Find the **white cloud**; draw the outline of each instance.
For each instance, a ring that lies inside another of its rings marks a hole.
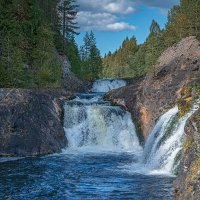
[[[84,11],[82,11],[78,13],[78,24],[80,25],[81,29],[81,31],[100,30],[103,31],[116,31],[131,30],[135,30],[135,26],[129,24],[124,22],[116,22],[117,18],[115,15],[108,13],[95,13]]]
[[[136,27],[127,23],[123,22],[115,22],[117,23],[109,24],[108,24],[106,28],[108,29],[106,30],[115,31],[130,30],[134,31],[136,28]]]
[[[135,30],[135,26],[124,21],[124,16],[129,15],[137,10],[138,5],[145,5],[151,7],[155,7],[160,8],[161,12],[162,13],[166,14],[168,10],[172,5],[176,4],[180,1],[178,0],[170,0],[166,1],[160,0],[108,0],[78,0],[77,2],[80,6],[79,10],[80,10],[77,17],[77,21],[80,27],[81,32],[82,31],[98,30],[107,31],[119,31],[128,30],[133,31]]]
[[[109,13],[94,13],[87,11],[82,11],[78,13],[78,18],[77,16],[78,23],[82,31],[99,30],[103,30],[106,28],[104,28],[107,24],[114,23],[116,19],[115,15],[113,15]]]
[[[80,6],[81,11],[87,11],[102,12],[106,12],[118,14],[129,14],[135,11],[134,6],[134,2],[130,0],[78,0],[78,3]]]
[[[77,0],[80,5],[80,12],[78,13],[77,20],[78,23],[81,31],[99,30],[104,31],[116,31],[131,30],[135,30],[135,27],[132,25],[122,21],[121,18],[122,16],[127,15],[134,12],[135,11],[134,4],[131,0],[81,0]]]
[[[107,4],[104,5],[104,9],[109,12],[119,14],[129,14],[134,12],[135,10],[133,6],[133,3],[132,3],[128,1],[124,2],[126,1],[118,1],[114,2],[111,2]]]
[[[180,0],[169,0],[165,1],[161,0],[136,0],[134,1],[138,4],[141,4],[153,7],[156,7],[162,9],[168,9],[172,7],[174,5],[176,5],[180,3]]]

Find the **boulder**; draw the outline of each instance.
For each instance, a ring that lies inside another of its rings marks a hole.
[[[50,91],[45,90],[41,91],[25,90],[21,89],[0,89],[0,156],[28,156],[43,155],[52,153],[61,152],[62,148],[66,147],[67,141],[63,128],[62,121],[62,101],[70,97],[70,93],[63,90],[54,91]]]

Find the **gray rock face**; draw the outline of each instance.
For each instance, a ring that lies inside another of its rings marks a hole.
[[[74,75],[71,70],[71,65],[67,57],[63,55],[61,56],[60,57],[61,66],[62,72],[62,84],[65,89],[71,91],[79,91],[83,86],[83,82]]]
[[[41,155],[58,152],[67,145],[67,139],[66,139],[62,125],[62,109],[61,105],[63,99],[67,98],[71,95],[64,91],[35,91],[16,89],[0,89],[0,156],[24,156]]]
[[[200,56],[200,46],[198,40],[194,37],[196,36],[189,36],[191,37],[184,38],[182,41],[175,45],[171,47],[170,47],[165,51],[163,53],[160,57],[158,61],[160,67],[161,66],[167,65],[173,61],[177,58],[181,58],[185,57],[186,58],[193,59],[197,58],[197,60]]]
[[[199,200],[200,198],[200,110],[198,110],[192,118],[187,122],[185,130],[186,135],[186,139],[184,144],[183,147],[183,154],[181,162],[179,172],[180,170],[179,175],[176,180],[174,186],[175,184],[175,194],[176,192],[175,198],[178,200],[186,199],[190,199]]]
[[[194,83],[200,83],[200,42],[194,37],[190,37],[185,39],[184,39],[179,43],[168,49],[163,53],[159,60],[159,64],[155,73],[156,74],[150,74],[143,78],[144,79],[135,80],[135,83],[117,90],[112,91],[107,95],[107,99],[111,100],[115,103],[119,102],[123,102],[123,106],[127,108],[131,112],[134,119],[142,135],[141,136],[146,139],[148,135],[154,126],[156,121],[165,111],[173,106],[181,96],[182,97],[189,95],[189,90],[190,86]]]
[[[110,92],[106,98],[116,104],[121,105],[131,112],[140,132],[140,138],[146,139],[154,126],[157,119],[168,109],[173,107],[178,101],[180,99],[179,105],[183,103],[186,99],[190,99],[193,94],[191,87],[192,84],[200,84],[200,42],[194,37],[189,37],[184,39],[174,46],[167,49],[161,56],[158,61],[157,69],[154,75],[152,74],[137,80],[130,85]],[[183,148],[183,153],[180,166],[180,172],[175,182],[175,198],[179,200],[184,199],[188,199],[200,200],[200,122],[200,111],[198,111],[187,123],[185,131],[186,131],[186,141]]]

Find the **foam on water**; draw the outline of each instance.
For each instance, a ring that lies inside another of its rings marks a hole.
[[[23,159],[25,159],[25,157],[1,157],[0,159],[0,163],[8,162],[15,161]]]
[[[154,156],[157,150],[157,147],[159,142],[163,136],[166,132],[167,127],[170,126],[172,120],[178,113],[178,108],[177,106],[171,109],[163,115],[160,118],[154,127],[147,140],[145,144],[143,156],[143,162],[145,163],[149,163]]]
[[[184,135],[184,131],[185,125],[187,121],[195,112],[199,107],[196,103],[189,112],[184,116],[180,118],[171,131],[171,133],[163,142],[162,141],[160,146],[157,146],[157,149],[153,152],[152,153],[148,162],[147,163],[150,167],[151,168],[159,170],[164,171],[167,173],[173,173],[175,158],[182,148],[182,146]],[[168,128],[167,126],[166,129]]]
[[[178,154],[181,150],[184,137],[184,131],[185,125],[187,121],[195,112],[199,107],[199,101],[193,105],[193,106],[189,112],[184,116],[178,119],[178,108],[177,106],[171,109],[163,115],[160,118],[149,136],[145,145],[144,150],[139,162],[135,163],[131,166],[126,166],[124,170],[134,173],[138,173],[150,175],[163,175],[172,176],[175,168],[175,161]]]
[[[133,123],[131,118],[131,114],[127,112],[121,108],[116,106],[110,106],[107,102],[98,104],[103,100],[95,99],[84,99],[81,105],[77,105],[74,100],[66,102],[64,106],[65,110],[64,127],[67,139],[69,144],[67,150],[94,151],[136,151],[141,151],[141,147],[138,140],[136,133],[135,127]]]
[[[92,92],[97,92],[90,94],[76,94],[76,98],[70,101],[66,101],[64,107],[65,111],[64,122],[64,127],[67,139],[68,139],[68,148],[66,148],[65,152],[77,152],[81,153],[90,152],[97,153],[130,152],[135,154],[138,158],[138,162],[134,163],[133,166],[126,166],[125,168],[136,173],[156,175],[160,174],[169,175],[173,174],[176,157],[182,148],[182,144],[184,136],[184,129],[186,122],[194,113],[198,108],[199,101],[196,103],[186,115],[181,118],[177,116],[179,111],[177,106],[171,109],[161,116],[149,136],[143,149],[140,145],[136,132],[135,126],[132,120],[130,113],[117,106],[112,106],[110,102],[103,100],[104,92],[126,85],[126,81],[119,79],[114,80],[110,79],[105,79],[101,80],[96,80],[93,85]]]

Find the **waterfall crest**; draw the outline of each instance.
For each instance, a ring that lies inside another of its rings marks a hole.
[[[122,79],[98,79],[100,80],[96,80],[93,84],[93,86],[91,90],[93,92],[108,92],[114,89],[116,89],[122,87],[126,85],[126,81]]]

